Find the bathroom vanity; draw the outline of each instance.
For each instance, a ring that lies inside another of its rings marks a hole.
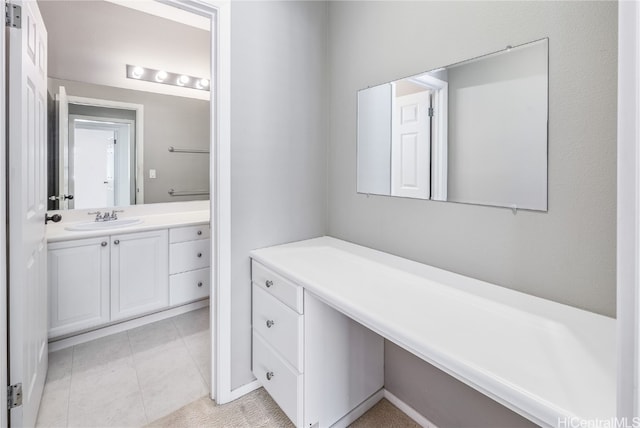
[[[79,231],[73,230],[73,222],[49,226],[48,233],[49,337],[53,339],[75,334],[207,298],[210,290],[210,232],[208,211],[140,216],[141,222],[130,226]]]
[[[616,412],[615,320],[610,318],[539,298],[329,237],[324,237],[252,251],[253,309],[253,373],[298,427],[343,426],[340,417],[354,409],[363,410],[375,403],[375,390],[383,387],[381,381],[383,351],[380,340],[387,339],[535,423],[542,426],[557,426],[563,422],[611,418]]]

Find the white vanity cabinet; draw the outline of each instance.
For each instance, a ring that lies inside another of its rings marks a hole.
[[[145,232],[115,235],[111,236],[111,321],[127,318],[166,307],[169,303],[168,282],[168,233],[166,229]]]
[[[314,428],[318,427],[345,426],[356,417],[349,414],[368,399],[381,390],[384,382],[384,347],[383,338],[335,310],[295,283],[253,259],[252,268],[253,373],[284,412],[297,427]]]
[[[105,325],[112,322],[162,309],[169,306],[168,267],[168,229],[161,229],[144,232],[140,232],[48,243],[49,335],[50,339]]]
[[[110,252],[109,236],[52,243],[48,245],[49,337],[59,336],[103,324],[108,322],[110,318],[109,310]]]
[[[202,225],[173,228],[169,230],[169,302],[171,306],[183,304],[208,297],[210,293],[210,229],[208,225]]]

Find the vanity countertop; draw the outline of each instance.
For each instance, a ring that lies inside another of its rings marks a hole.
[[[99,230],[77,231],[65,230],[66,227],[76,223],[84,223],[92,220],[90,219],[78,222],[71,221],[65,222],[63,213],[63,220],[59,223],[51,223],[47,224],[46,238],[48,242],[54,242],[121,234],[176,227],[205,224],[210,223],[210,214],[209,210],[197,210],[195,211],[186,211],[170,213],[138,215],[120,215],[122,219],[133,217],[142,219],[142,222],[133,225]]]
[[[297,283],[332,307],[493,399],[542,426],[557,426],[574,418],[585,420],[614,417],[616,412],[616,323],[614,319],[529,295],[333,238],[323,237],[252,251],[252,258]]]

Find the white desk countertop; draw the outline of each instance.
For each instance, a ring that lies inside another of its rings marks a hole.
[[[576,417],[583,420],[612,418],[616,413],[616,323],[614,319],[522,293],[329,237],[314,239],[252,251],[250,256],[280,274],[293,280],[334,308],[423,359],[534,422],[544,426],[558,426],[559,418]]]
[[[48,242],[54,242],[96,237],[118,234],[140,232],[159,229],[204,224],[209,223],[210,219],[209,210],[200,210],[196,211],[187,211],[157,214],[133,215],[120,216],[123,218],[133,217],[142,219],[142,222],[134,225],[100,230],[78,231],[69,231],[64,228],[75,223],[83,223],[92,220],[89,218],[80,222],[64,222],[64,212],[62,212],[63,217],[63,221],[59,223],[49,223],[47,226],[46,236]]]

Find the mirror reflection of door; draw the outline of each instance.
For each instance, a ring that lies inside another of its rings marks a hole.
[[[128,205],[132,203],[131,179],[133,163],[133,122],[127,121],[101,120],[97,118],[88,119],[71,115],[69,122],[69,192],[74,195],[74,199],[69,203],[69,207],[76,209]]]
[[[391,195],[426,199],[430,198],[430,162],[431,128],[431,91],[421,86],[408,81],[401,81],[392,84],[392,125],[391,170]]]

